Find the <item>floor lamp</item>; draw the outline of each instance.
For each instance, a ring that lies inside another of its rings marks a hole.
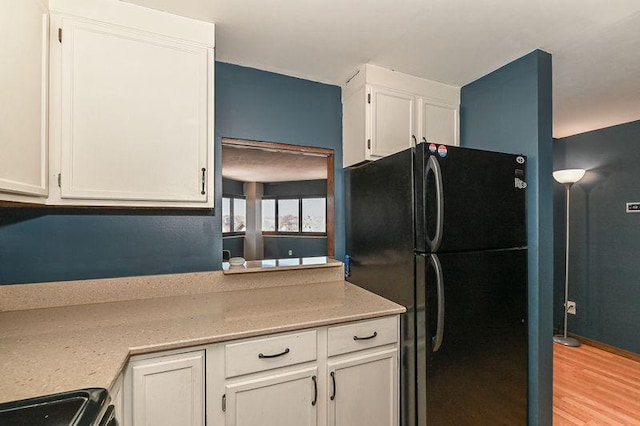
[[[553,341],[559,344],[572,347],[577,347],[581,345],[577,339],[567,336],[569,280],[569,261],[570,239],[569,227],[570,207],[570,189],[573,184],[577,182],[585,175],[585,169],[567,169],[553,172],[553,176],[556,181],[564,185],[566,189],[566,238],[565,261],[565,288],[564,311],[564,330],[563,334],[558,334],[553,336]]]

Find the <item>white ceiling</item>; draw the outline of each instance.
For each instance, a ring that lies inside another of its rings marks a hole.
[[[554,137],[561,137],[640,119],[640,0],[269,0],[128,0],[134,3],[216,23],[216,60],[223,61],[341,86],[362,64],[369,63],[445,83],[462,86],[538,48],[553,53]]]

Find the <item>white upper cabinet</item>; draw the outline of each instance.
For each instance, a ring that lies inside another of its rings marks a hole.
[[[343,113],[343,165],[347,167],[366,161],[376,160],[408,148],[420,142],[429,142],[452,145],[458,145],[460,88],[396,72],[367,64],[349,81],[342,87]]]
[[[47,192],[47,122],[48,10],[41,0],[7,0],[2,2],[2,12],[0,16],[0,55],[2,59],[0,66],[0,114],[2,118],[0,125],[0,200],[39,203],[44,203]]]
[[[51,55],[50,180],[59,187],[52,185],[48,204],[65,205],[213,208],[213,129],[214,25],[125,3],[101,0],[51,0]]]
[[[384,157],[412,146],[414,136],[415,99],[413,95],[399,91],[384,88],[370,87],[370,96],[371,122],[370,155],[374,157]]]
[[[420,127],[419,136],[419,142],[425,142],[450,145],[459,145],[459,140],[458,134],[459,130],[459,106],[441,103],[428,99],[421,98],[419,123]]]

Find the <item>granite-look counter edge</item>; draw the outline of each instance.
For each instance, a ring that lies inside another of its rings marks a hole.
[[[0,402],[88,387],[111,387],[131,355],[203,345],[224,341],[401,313],[405,311],[403,307],[344,281],[334,281],[305,284],[185,295],[104,303],[57,307],[0,313],[0,363],[3,379],[0,383]]]

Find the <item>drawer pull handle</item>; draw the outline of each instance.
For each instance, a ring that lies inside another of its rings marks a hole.
[[[317,388],[317,379],[315,375],[311,377],[312,378],[314,386],[314,398],[312,402],[312,406],[315,406],[317,402],[318,389]]]
[[[262,359],[265,358],[274,358],[285,355],[286,354],[290,352],[290,350],[289,348],[285,348],[285,349],[283,352],[271,355],[266,355],[262,353],[260,353],[258,354],[258,358]]]
[[[330,400],[334,401],[336,394],[336,385],[335,376],[335,372],[331,371],[330,376],[332,380],[332,395],[330,396]]]
[[[377,336],[377,332],[375,330],[372,335],[365,337],[353,336],[353,340],[357,341],[360,340],[367,340],[375,338]]]

